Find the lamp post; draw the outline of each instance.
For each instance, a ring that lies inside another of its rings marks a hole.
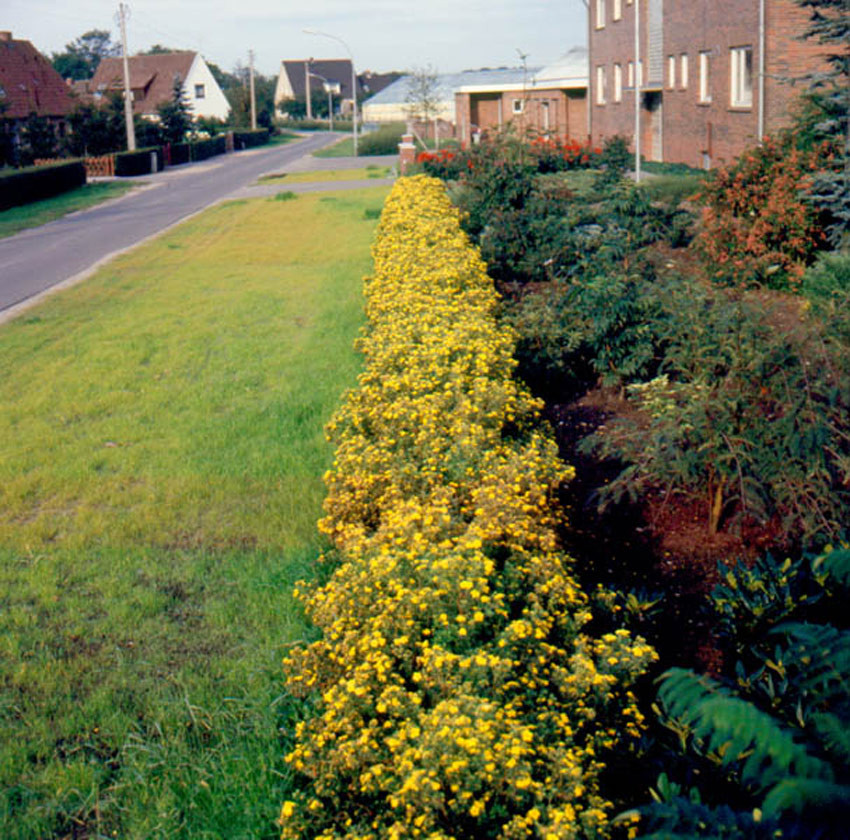
[[[347,43],[342,39],[337,36],[321,31],[313,29],[304,29],[303,33],[325,37],[336,41],[342,45],[348,54],[351,62],[351,83],[352,105],[352,131],[354,156],[356,157],[358,153],[357,114],[357,106],[356,95],[357,91],[355,67],[354,62],[353,55]]]
[[[340,83],[335,81],[330,81],[326,78],[311,71],[310,76],[320,79],[323,83],[323,88],[328,95],[328,105],[329,131],[333,131],[333,94],[340,94]]]

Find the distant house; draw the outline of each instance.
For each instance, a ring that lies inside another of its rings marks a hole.
[[[808,25],[809,12],[793,0],[589,0],[591,134],[596,143],[616,134],[640,140],[642,155],[651,160],[677,162],[705,168],[733,160],[748,146],[788,123],[790,105],[804,86],[798,83],[810,73],[825,69],[822,46],[799,38]],[[639,10],[640,28],[636,51],[635,28]],[[637,115],[634,96],[639,96]]]
[[[128,59],[134,114],[150,119],[158,119],[158,108],[172,100],[175,80],[179,79],[183,86],[185,97],[193,116],[226,120],[230,111],[229,103],[201,55],[192,51],[133,56]],[[123,92],[124,80],[123,59],[111,57],[102,59],[88,88],[95,97],[103,98],[114,92]]]
[[[316,91],[323,91],[324,80],[340,85],[338,96],[342,113],[350,112],[352,101],[352,62],[347,59],[326,59],[282,60],[275,93],[275,107],[279,116],[286,116],[286,103],[297,100],[306,101],[308,89],[311,96]],[[355,77],[356,93],[359,101],[363,94],[360,80]]]
[[[587,135],[587,102],[588,66],[587,49],[577,46],[558,61],[541,69],[512,70],[499,76],[470,80],[455,89],[455,108],[458,138],[466,145],[478,134],[512,124],[522,131],[567,139],[584,140]]]
[[[65,118],[73,109],[74,103],[66,83],[49,62],[29,41],[12,39],[12,32],[0,31],[0,118],[11,124],[12,141],[17,144],[21,126],[33,114],[47,119],[54,127],[58,136],[65,133]]]

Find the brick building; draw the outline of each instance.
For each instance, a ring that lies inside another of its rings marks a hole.
[[[532,132],[564,139],[584,140],[587,135],[587,83],[588,69],[587,49],[577,46],[555,63],[538,70],[524,72],[515,70],[511,79],[495,78],[466,82],[455,88],[455,107],[458,136],[463,144],[468,144],[474,135],[496,130],[511,124],[521,132]]]
[[[590,90],[590,133],[595,143],[613,135],[624,135],[634,144],[638,124],[641,151],[645,159],[678,162],[705,168],[731,162],[743,149],[788,123],[792,102],[804,88],[803,79],[811,72],[825,69],[823,47],[812,40],[799,40],[808,25],[809,12],[791,0],[589,0]],[[635,39],[636,17],[639,21],[640,38]],[[639,109],[634,108],[636,89],[639,96]]]

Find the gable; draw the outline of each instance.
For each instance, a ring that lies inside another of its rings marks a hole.
[[[134,96],[134,113],[139,114],[154,114],[160,106],[172,100],[174,80],[178,76],[185,85],[196,57],[196,52],[187,51],[164,54],[135,56],[128,58],[130,86]],[[91,82],[91,88],[94,94],[104,96],[113,91],[123,90],[123,59],[119,57],[109,57],[102,60]]]

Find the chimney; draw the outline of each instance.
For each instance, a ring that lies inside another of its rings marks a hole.
[[[11,31],[0,31],[0,42],[12,42],[12,35]]]

